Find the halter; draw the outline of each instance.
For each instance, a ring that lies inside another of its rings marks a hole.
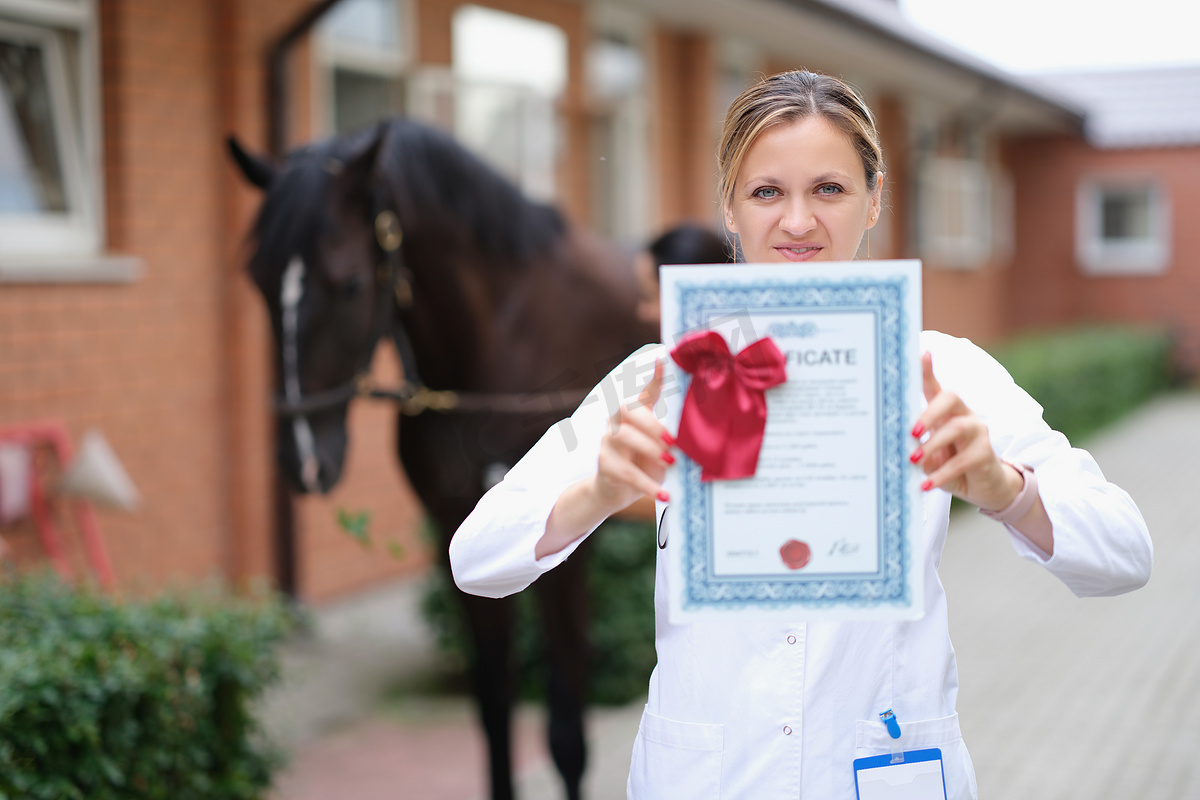
[[[354,377],[335,387],[290,401],[284,396],[277,397],[274,404],[275,414],[287,418],[301,417],[344,405],[356,397],[390,400],[396,403],[403,414],[414,417],[427,411],[468,413],[485,411],[510,414],[540,414],[574,409],[587,395],[585,390],[519,393],[471,393],[431,389],[420,379],[412,346],[402,320],[392,320],[393,296],[397,307],[404,309],[411,307],[413,300],[412,273],[402,261],[401,246],[404,232],[394,211],[383,209],[376,214],[373,227],[382,258],[376,269],[376,278],[379,289],[372,334],[364,352],[360,355]],[[395,389],[377,387],[371,379],[370,364],[377,342],[390,327],[401,362],[403,378]]]

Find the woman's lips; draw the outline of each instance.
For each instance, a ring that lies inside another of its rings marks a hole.
[[[786,260],[791,261],[804,261],[811,260],[817,256],[822,250],[822,246],[811,244],[787,244],[785,245],[778,245],[773,248]]]

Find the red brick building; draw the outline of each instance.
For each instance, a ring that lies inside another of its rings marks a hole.
[[[1195,221],[1200,219],[1200,67],[1049,75],[1045,83],[1088,110],[1086,137],[1034,137],[1014,142],[1008,152],[1016,187],[1017,235],[1008,305],[1014,327],[1047,326],[1067,320],[1118,320],[1167,325],[1175,335],[1178,366],[1192,375],[1200,369],[1200,228]]]
[[[757,74],[801,66],[840,74],[859,86],[879,113],[888,161],[888,218],[871,233],[870,256],[921,256],[926,262],[926,325],[988,341],[1021,326],[1095,315],[1149,314],[1173,301],[1182,320],[1187,308],[1173,284],[1140,293],[1065,272],[1074,195],[1070,164],[1094,153],[1080,137],[1084,116],[1076,106],[946,47],[908,26],[891,0],[656,0],[633,5],[556,0],[344,0],[287,55],[288,141],[294,145],[398,110],[447,126],[538,196],[555,199],[574,217],[631,246],[685,217],[716,223],[714,151],[723,106]],[[267,148],[266,53],[314,2],[300,0],[0,0],[0,426],[45,418],[61,419],[75,438],[94,426],[106,435],[146,499],[137,513],[102,511],[98,521],[122,586],[156,585],[216,576],[232,581],[278,576],[271,448],[269,333],[259,299],[241,270],[258,195],[243,184],[224,153],[224,137],[231,132],[256,150]],[[394,412],[386,405],[357,402],[351,410],[351,448],[342,484],[328,497],[293,500],[297,592],[314,603],[425,569],[431,557],[420,535],[420,512],[392,453]],[[376,547],[365,550],[337,528],[337,510],[370,510]],[[37,537],[27,519],[0,529],[22,563],[37,558]],[[1176,214],[1196,205],[1178,168],[1169,179]],[[390,350],[380,349],[375,366],[381,382],[398,374]],[[509,24],[508,47],[488,56],[488,31]],[[1155,150],[1165,175],[1174,151]],[[385,541],[400,545],[402,558],[387,554]],[[517,71],[516,51],[535,59]]]

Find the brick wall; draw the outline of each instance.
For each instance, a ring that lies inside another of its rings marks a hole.
[[[716,70],[711,36],[659,27],[654,38],[654,77],[651,162],[656,171],[658,225],[652,229],[661,230],[686,220],[715,225],[721,217],[716,197],[716,151],[723,110],[714,108]]]
[[[1120,320],[1168,324],[1178,331],[1182,366],[1193,372],[1200,370],[1200,229],[1193,220],[1200,219],[1200,147],[1098,151],[1079,141],[1059,138],[1030,140],[1013,146],[1009,153],[1016,186],[1017,237],[1007,304],[1015,324],[1020,327],[1057,325],[1076,320]],[[1162,275],[1097,277],[1083,274],[1075,261],[1075,190],[1083,176],[1149,175],[1167,189],[1171,210],[1171,264]]]
[[[113,446],[146,499],[135,514],[99,510],[98,522],[119,580],[126,587],[149,587],[221,576],[235,580],[274,573],[268,332],[261,302],[242,273],[245,235],[258,203],[257,193],[243,186],[224,154],[224,136],[235,131],[247,144],[261,149],[265,140],[263,56],[267,43],[309,5],[307,0],[124,0],[100,1],[105,198],[109,252],[141,258],[144,274],[131,284],[4,285],[0,290],[0,425],[45,418],[62,419],[76,440],[89,427],[99,427]],[[356,494],[300,502],[297,517],[302,550],[301,595],[317,601],[357,587],[366,581],[420,569],[429,559],[415,540],[415,505],[397,471],[389,410],[356,408],[351,422],[355,447],[346,471]],[[388,532],[406,546],[407,558],[398,561],[380,550],[369,554],[335,528],[333,512],[338,502],[366,505],[365,495],[385,497],[375,511],[374,530]],[[293,57],[292,142],[307,137],[307,54],[302,46]],[[20,522],[1,533],[27,563],[39,554],[32,525]]]
[[[254,150],[266,147],[263,57],[268,44],[311,3],[305,0],[101,0],[106,201],[109,250],[142,259],[144,274],[132,284],[3,285],[0,289],[0,425],[48,417],[63,419],[76,439],[92,425],[104,431],[144,494],[146,506],[134,515],[100,510],[99,523],[123,586],[152,586],[219,575],[235,580],[275,573],[269,333],[260,299],[242,273],[246,238],[260,195],[243,183],[225,154],[223,137],[232,132]],[[1100,154],[1066,139],[1015,144],[1005,154],[1017,187],[1016,249],[1012,262],[972,271],[926,270],[926,325],[987,342],[1018,328],[1099,316],[1176,321],[1200,366],[1200,315],[1195,313],[1200,232],[1188,223],[1200,210],[1200,161],[1195,150]],[[425,568],[433,557],[419,534],[421,513],[395,457],[395,411],[385,404],[358,401],[350,412],[350,447],[342,484],[329,496],[295,501],[299,594],[318,602]],[[653,144],[658,228],[686,218],[709,220],[715,216],[715,129],[713,46],[705,35],[660,28],[655,35]],[[1172,196],[1175,262],[1167,275],[1153,278],[1088,278],[1077,272],[1073,255],[1074,186],[1079,174],[1099,166],[1159,174]],[[556,0],[493,0],[492,7],[557,24],[568,34],[571,79],[562,110],[567,137],[560,184],[568,213],[586,224],[590,211],[588,116],[581,78],[587,33],[585,7]],[[876,237],[875,257],[909,255],[905,203],[912,174],[903,158],[907,108],[899,98],[875,98],[889,162],[891,235]],[[416,0],[418,58],[422,63],[449,64],[452,14],[461,0]],[[291,56],[290,143],[306,141],[311,117],[308,48],[303,43]],[[337,526],[337,511],[370,511],[374,548],[364,550]],[[38,550],[32,528],[22,525],[1,532],[28,561]],[[400,375],[392,350],[381,347],[373,368],[384,384]],[[384,546],[390,540],[404,552],[396,559]]]
[[[145,275],[131,285],[85,285],[5,286],[0,294],[0,319],[5,323],[0,341],[0,421],[7,423],[46,417],[61,418],[76,437],[87,427],[100,427],[124,462],[147,500],[138,514],[101,513],[99,519],[118,576],[126,583],[159,583],[223,573],[228,562],[230,512],[225,496],[219,325],[223,316],[223,282],[217,269],[221,242],[217,150],[210,143],[220,126],[211,78],[216,58],[211,32],[215,21],[207,3],[101,3],[105,164],[109,242],[113,251],[142,257]],[[28,529],[10,533],[18,541]]]

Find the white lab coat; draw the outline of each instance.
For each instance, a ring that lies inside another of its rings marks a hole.
[[[937,570],[947,532],[951,495],[935,489],[924,496],[924,535],[918,550],[925,559],[925,614],[915,622],[709,624],[671,625],[667,616],[664,558],[657,565],[655,610],[658,663],[650,679],[648,699],[632,754],[627,796],[638,799],[854,800],[853,759],[890,752],[892,742],[877,714],[893,708],[902,729],[904,750],[941,747],[949,798],[977,797],[973,766],[961,736],[956,710],[958,678],[948,630],[946,600]],[[1079,596],[1122,594],[1146,583],[1152,566],[1152,547],[1144,521],[1129,495],[1105,479],[1093,458],[1044,424],[1038,404],[1016,385],[999,363],[968,341],[926,331],[921,346],[932,353],[935,374],[943,388],[957,393],[988,426],[993,447],[1000,456],[1032,466],[1055,533],[1054,555],[1048,558],[1013,528],[1007,529],[1018,555],[1043,565]],[[604,380],[569,420],[553,427],[480,503],[458,530],[449,549],[455,581],[467,592],[496,598],[519,591],[569,556],[576,545],[537,561],[533,550],[555,501],[566,487],[595,471],[601,437],[615,397],[627,402],[638,395],[632,379],[647,380],[655,358],[666,357],[662,346],[650,346],[636,352]],[[682,394],[666,390],[665,402],[682,403]],[[1014,669],[1037,669],[1037,664],[1021,665],[1015,655]]]

